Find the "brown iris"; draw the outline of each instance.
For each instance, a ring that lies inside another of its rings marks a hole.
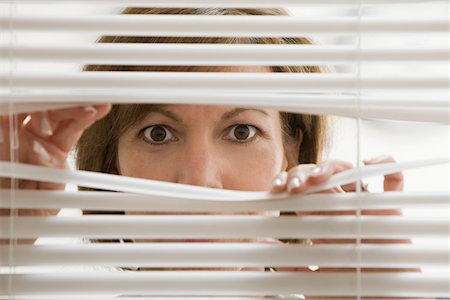
[[[167,135],[166,131],[163,127],[159,126],[155,126],[151,131],[150,135],[152,140],[156,142],[163,142]]]
[[[235,127],[234,132],[235,137],[239,140],[245,140],[249,137],[250,133],[250,131],[249,126],[245,125],[239,125]]]

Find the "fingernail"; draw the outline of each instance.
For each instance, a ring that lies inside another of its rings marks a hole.
[[[93,114],[97,112],[97,110],[92,106],[85,106],[84,109],[85,111],[91,114]]]
[[[313,271],[313,272],[318,270],[320,268],[318,266],[314,265],[309,265],[308,268],[309,270]]]
[[[319,167],[314,168],[311,172],[310,175],[310,176],[315,177],[317,177],[323,174],[323,168]]]
[[[288,185],[288,192],[290,192],[294,189],[300,187],[301,183],[299,178],[297,177],[295,177],[291,179]]]
[[[281,179],[279,178],[277,178],[273,180],[272,185],[273,189],[275,187],[279,187],[283,185],[283,183]]]
[[[23,120],[22,125],[26,126],[31,120],[31,115],[29,115]]]
[[[48,162],[52,161],[51,160],[51,158],[49,154],[45,148],[37,141],[33,141],[33,151],[38,155],[44,160]]]
[[[41,120],[41,131],[44,135],[49,136],[53,135],[53,132],[49,121],[46,115],[44,115]]]
[[[325,165],[321,165],[323,166],[319,166],[315,168],[311,171],[310,176],[314,177],[318,177],[326,173],[327,171],[327,166]]]
[[[279,187],[280,187],[286,184],[287,176],[287,172],[281,172],[272,182],[272,188]]]

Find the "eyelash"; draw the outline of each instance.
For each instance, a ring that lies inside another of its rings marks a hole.
[[[228,133],[234,128],[240,125],[243,125],[252,127],[256,129],[256,132],[254,136],[250,139],[246,141],[240,141],[229,139],[223,139],[230,141],[235,144],[243,145],[247,145],[252,142],[258,137],[264,135],[263,131],[258,127],[254,125],[238,123],[231,126],[227,128],[227,133]],[[156,125],[151,125],[144,128],[140,130],[138,136],[145,142],[153,146],[163,146],[167,144],[169,142],[159,143],[153,143],[149,141],[146,139],[145,134],[145,130],[146,130],[152,127],[156,127],[159,126],[164,128],[169,131],[173,134],[173,129],[168,126],[161,124],[154,124]]]
[[[168,126],[161,124],[154,124],[156,125],[151,125],[144,128],[139,131],[139,136],[143,141],[152,146],[163,146],[167,144],[169,142],[159,143],[153,143],[148,140],[145,136],[145,131],[150,128],[153,127],[162,127],[171,132],[172,136],[174,130]]]

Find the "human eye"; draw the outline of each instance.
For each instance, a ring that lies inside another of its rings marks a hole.
[[[245,124],[238,124],[231,127],[231,128],[227,134],[224,139],[239,143],[246,143],[250,142],[255,139],[256,135],[258,134],[259,130],[257,127],[251,125]]]
[[[173,134],[169,128],[163,125],[154,125],[144,128],[141,133],[143,140],[150,144],[155,145],[162,145],[168,143],[168,142],[176,140],[176,139]]]

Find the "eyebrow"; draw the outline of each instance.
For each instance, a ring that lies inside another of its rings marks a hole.
[[[232,118],[243,112],[248,111],[256,111],[261,113],[267,116],[269,116],[269,114],[265,111],[261,109],[251,108],[236,108],[232,110],[223,114],[221,118],[221,121],[224,121]]]
[[[261,113],[267,116],[270,116],[265,110],[253,108],[236,108],[223,114],[221,118],[221,121],[225,121],[230,119],[246,111],[256,111]],[[167,105],[163,106],[159,106],[153,109],[151,112],[155,113],[159,113],[178,123],[182,123],[182,119],[176,114],[168,110],[164,109]]]
[[[166,105],[162,106],[160,106],[154,107],[151,111],[151,113],[159,113],[176,122],[181,123],[182,123],[182,119],[176,114],[168,110],[164,109],[164,108],[168,106]]]

